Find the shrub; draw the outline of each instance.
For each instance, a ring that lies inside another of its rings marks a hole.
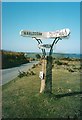
[[[37,65],[33,64],[32,68],[35,68],[36,66]]]
[[[68,67],[68,63],[66,62],[62,62],[58,60],[57,60],[54,62],[58,65],[67,65]]]
[[[52,64],[52,68],[54,68],[54,64]]]
[[[28,71],[28,75],[35,75],[34,71],[33,71],[29,69]]]
[[[36,58],[39,59],[41,58],[40,54],[36,54]]]
[[[61,62],[58,60],[54,62],[58,65],[62,65],[62,62]]]
[[[32,70],[26,72],[22,71],[23,72],[19,71],[17,72],[19,72],[18,76],[19,78],[30,75],[35,75],[34,71],[30,71]]]
[[[76,72],[71,68],[66,69],[70,72]]]
[[[19,70],[19,74],[18,77],[20,78],[28,75],[27,74],[27,73],[23,71],[24,72],[20,72]]]
[[[25,58],[24,53],[18,52],[4,51],[3,50],[1,51],[2,55],[2,69],[14,67],[18,66],[22,64],[28,63],[29,61],[29,59]]]
[[[35,75],[34,71],[29,72],[32,74],[30,75]]]
[[[68,63],[66,62],[62,62],[62,65],[67,65],[68,67]]]

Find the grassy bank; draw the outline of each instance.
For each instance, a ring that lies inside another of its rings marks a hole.
[[[21,78],[17,78],[2,87],[3,93],[3,101],[2,112],[3,118],[43,118],[74,118],[78,119],[80,116],[80,100],[82,96],[81,92],[80,91],[80,65],[79,61],[70,61],[64,60],[58,61],[64,63],[60,65],[56,60],[53,63],[53,71],[52,69],[53,75],[53,88],[52,92],[53,92],[51,96],[49,96],[45,94],[39,94],[40,84],[40,80],[38,76],[41,69],[41,65],[39,65],[32,69],[35,73],[35,75],[29,75]],[[70,69],[74,70],[75,71],[70,71]]]
[[[2,50],[1,52],[0,50],[0,54],[2,54],[2,69],[10,68],[18,66],[22,64],[28,63],[29,61],[29,59],[25,58],[24,53],[22,52],[18,52],[6,51]]]

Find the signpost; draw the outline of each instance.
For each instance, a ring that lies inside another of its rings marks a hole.
[[[68,38],[70,34],[70,31],[67,27],[67,29],[58,30],[54,32],[33,32],[26,30],[22,30],[20,31],[20,35],[24,37],[30,37],[34,39],[38,42],[38,48],[41,49],[42,53],[42,71],[40,71],[39,78],[40,76],[41,82],[40,93],[44,92],[47,93],[52,93],[52,56],[54,43],[56,45],[58,41],[64,39],[64,38]],[[52,43],[53,44],[43,44],[42,40],[40,39],[54,39]],[[49,54],[47,57],[46,54],[46,49],[49,49]]]

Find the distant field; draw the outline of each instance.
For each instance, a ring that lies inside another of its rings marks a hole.
[[[80,118],[80,110],[81,112],[80,105],[80,100],[82,97],[82,93],[80,90],[80,62],[75,60],[71,61],[66,60],[62,60],[58,62],[53,61],[53,71],[52,69],[53,74],[53,90],[51,96],[49,96],[45,94],[39,94],[40,85],[39,72],[41,69],[41,65],[39,65],[34,68],[32,68],[32,71],[34,71],[35,75],[31,75],[25,76],[21,78],[17,78],[2,87],[3,94],[2,103],[3,101],[2,109],[3,107],[2,112],[3,118],[62,118],[74,118],[77,120]],[[58,66],[59,62],[61,62],[64,64],[59,65]]]
[[[80,55],[81,54],[76,54],[64,53],[53,53],[52,56],[56,58],[74,58],[78,59],[82,58],[82,54]],[[42,55],[42,53],[27,53],[27,56],[32,58],[36,58],[36,54],[38,54]]]

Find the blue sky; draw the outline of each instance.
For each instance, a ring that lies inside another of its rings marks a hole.
[[[42,3],[38,2],[6,2],[2,3],[2,49],[15,51],[32,52],[40,52],[40,51],[37,46],[37,42],[36,41],[31,39],[32,38],[26,38],[19,35],[20,30],[22,29],[35,31],[54,31],[59,29],[68,28],[71,30],[71,35],[69,39],[63,39],[63,40],[58,42],[58,44],[54,48],[54,52],[63,53],[80,53],[80,3],[78,2],[40,2]],[[44,43],[52,43],[52,40],[50,39],[48,40],[44,40]]]

